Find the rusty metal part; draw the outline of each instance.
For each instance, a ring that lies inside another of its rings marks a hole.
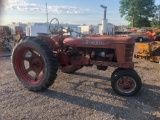
[[[132,37],[126,36],[128,37],[123,37],[107,36],[91,36],[89,37],[72,37],[64,39],[63,43],[66,45],[70,46],[81,47],[90,48],[88,47],[101,48],[115,48],[115,44],[124,44],[122,43],[130,44],[134,44],[135,42],[135,41]]]
[[[52,51],[54,51],[58,49],[56,45],[56,42],[51,39],[51,37],[47,36],[37,36],[40,38],[46,42],[44,43],[47,43],[50,47]],[[59,37],[58,39],[58,36],[55,36],[54,40],[55,38],[58,42]]]
[[[19,65],[19,67],[17,67],[17,69],[20,73],[21,75],[27,83],[34,84],[36,84],[42,81],[44,77],[45,73],[44,68],[45,70],[44,61],[42,57],[38,52],[33,49],[28,48],[30,49],[27,50],[26,48],[21,48],[17,55],[17,57],[15,63]]]
[[[90,60],[90,64],[91,64],[99,66],[109,66],[113,67],[126,68],[134,68],[134,63],[132,62],[124,63],[110,62],[98,61]]]
[[[134,48],[135,41],[132,37],[126,36],[128,37],[119,37],[102,35],[97,35],[82,37],[65,37],[64,35],[58,34],[60,35],[51,35],[53,36],[48,35],[44,35],[38,36],[46,42],[54,52],[55,55],[58,60],[59,65],[63,65],[72,64],[78,66],[90,66],[94,65],[101,66],[109,66],[116,67],[129,68],[133,68],[134,66],[134,62],[133,64],[132,59]],[[113,51],[109,53],[105,52],[105,53],[101,59],[97,59],[96,53],[96,50],[100,51],[102,51],[98,53],[101,53],[108,50],[109,51]],[[69,49],[74,49],[71,51],[67,50]],[[94,60],[95,55],[96,57]]]
[[[58,62],[60,65],[68,65],[69,61],[69,55],[68,57],[67,53],[63,52],[60,52],[57,54]]]
[[[90,65],[105,66],[117,67],[124,68],[134,68],[134,63],[132,62],[126,62],[122,63],[112,62],[101,61],[95,60],[90,60],[90,58],[85,56],[78,56],[76,57],[71,57],[70,60],[71,63],[77,66],[81,65],[85,66],[86,65]]]
[[[136,83],[134,79],[128,76],[124,76],[120,78],[117,83],[117,87],[121,92],[128,93],[132,91],[136,88]]]

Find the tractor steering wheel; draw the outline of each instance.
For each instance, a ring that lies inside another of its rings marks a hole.
[[[49,29],[52,34],[58,31],[59,25],[59,20],[57,18],[53,18],[50,22],[49,27]]]

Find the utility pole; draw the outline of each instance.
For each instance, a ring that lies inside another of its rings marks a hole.
[[[48,12],[47,5],[47,1],[46,3],[46,11],[47,21],[47,25],[48,23]]]
[[[160,28],[160,5],[159,7],[159,22],[158,23]]]

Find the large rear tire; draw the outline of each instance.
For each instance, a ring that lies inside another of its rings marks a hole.
[[[132,96],[138,93],[141,88],[142,84],[141,79],[138,74],[137,74],[135,70],[131,69],[127,70],[123,70],[119,71],[116,73],[115,74],[111,80],[111,85],[113,90],[118,94],[124,96]]]
[[[57,65],[57,61],[53,53],[47,44],[42,40],[38,38],[34,37],[29,37],[31,38],[26,38],[29,40],[21,40],[20,43],[17,44],[13,50],[12,55],[12,62],[15,73],[17,76],[20,82],[27,88],[32,91],[40,91],[46,89],[53,84],[57,76],[57,69],[58,69]]]

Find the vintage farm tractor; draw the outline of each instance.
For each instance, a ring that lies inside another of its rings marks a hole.
[[[21,40],[15,47],[12,54],[12,62],[14,70],[17,76],[22,83],[25,87],[32,91],[40,91],[46,89],[53,84],[57,76],[57,69],[59,68],[62,72],[67,73],[73,73],[84,66],[90,67],[91,66],[96,65],[98,70],[107,70],[108,66],[114,67],[118,68],[111,74],[111,85],[113,89],[117,94],[125,96],[131,96],[136,94],[140,89],[142,85],[140,77],[134,69],[134,62],[133,64],[132,59],[134,48],[135,40],[131,37],[120,37],[101,35],[82,35],[78,37],[73,37],[69,35],[64,34],[69,33],[75,32],[71,29],[65,29],[59,25],[58,19],[54,18],[50,23],[49,28],[52,34],[44,34],[42,33],[37,36],[39,37],[26,37]],[[57,22],[53,28],[52,24],[53,20]]]

